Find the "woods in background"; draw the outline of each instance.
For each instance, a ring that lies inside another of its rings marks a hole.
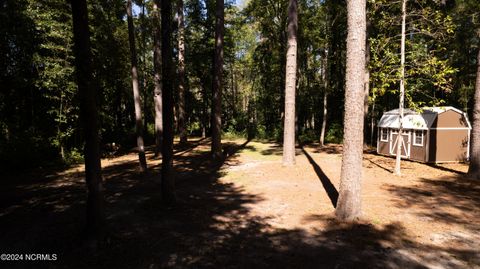
[[[219,80],[214,77],[216,1],[185,0],[183,4],[173,0],[177,15],[172,17],[173,44],[177,44],[172,52],[173,74],[174,132],[185,140],[185,134],[198,136],[215,134],[210,115],[211,107],[221,112],[220,130],[227,136],[246,136],[283,141],[285,72],[286,68],[288,1],[248,1],[242,9],[232,1],[225,1],[224,64],[221,105],[215,105],[215,93]],[[83,139],[79,119],[78,91],[74,78],[73,39],[70,6],[62,0],[16,1],[4,1],[1,12],[3,36],[1,40],[2,58],[0,107],[1,115],[0,157],[7,168],[28,164],[34,166],[54,160],[70,163],[82,160]],[[131,64],[125,0],[88,2],[91,16],[93,70],[99,89],[96,97],[99,103],[101,144],[105,155],[111,148],[129,150],[137,145],[135,136],[142,133],[146,144],[160,144],[161,120],[159,115],[160,101],[153,102],[154,96],[160,96],[162,86],[159,81],[159,46],[158,22],[153,1],[134,1],[132,38],[138,55],[138,98],[132,96]],[[406,107],[446,104],[464,108],[468,113],[472,113],[478,38],[475,32],[475,1],[441,1],[411,0],[407,16],[406,39]],[[322,131],[325,142],[341,142],[343,137],[343,118],[346,50],[346,1],[298,1],[298,36],[296,111],[296,137],[305,142],[321,141]],[[370,83],[367,122],[365,129],[366,142],[371,143],[375,135],[372,128],[382,111],[392,109],[398,97],[398,83],[401,5],[386,1],[370,1],[367,5]],[[184,5],[184,18],[176,5]]]

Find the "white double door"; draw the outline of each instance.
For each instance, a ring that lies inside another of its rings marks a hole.
[[[409,130],[402,130],[402,138],[403,136],[402,142],[401,153],[401,157],[408,158],[410,157],[411,141],[411,131]],[[398,132],[398,131],[391,130],[390,133],[390,154],[396,156],[397,150],[397,144],[399,139]]]

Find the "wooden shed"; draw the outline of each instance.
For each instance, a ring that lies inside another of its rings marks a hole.
[[[468,160],[469,156],[471,126],[466,114],[460,110],[453,107],[427,107],[422,109],[421,113],[408,109],[404,109],[403,133],[402,131],[403,140],[401,153],[403,158],[429,163],[462,162]],[[377,153],[384,155],[396,156],[398,131],[399,127],[399,115],[398,108],[384,113],[378,124]]]

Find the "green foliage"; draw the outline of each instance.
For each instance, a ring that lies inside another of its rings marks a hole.
[[[83,135],[79,120],[79,105],[74,74],[72,51],[72,24],[68,0],[4,0],[0,6],[0,86],[0,157],[3,165],[14,167],[21,164],[37,165],[59,159],[63,151],[65,163],[78,163],[82,158],[79,149],[83,148]],[[222,125],[225,138],[245,137],[281,141],[283,136],[283,126],[287,8],[288,1],[250,0],[240,9],[227,0],[225,22],[223,103]],[[426,105],[453,105],[467,110],[471,107],[476,73],[476,56],[480,41],[477,32],[480,27],[480,2],[475,0],[440,1],[422,0],[408,0],[407,35],[406,98],[409,106],[414,108]],[[323,1],[299,0],[298,54],[297,58],[298,74],[296,102],[297,123],[300,142],[317,141],[323,118],[323,95],[328,92],[328,109],[327,122],[332,124],[327,130],[326,142],[342,142],[346,48],[346,0],[327,0]],[[99,89],[97,99],[100,106],[100,127],[102,144],[117,143],[128,149],[135,143],[133,107],[125,6],[125,0],[89,1],[90,26],[95,80]],[[186,38],[186,109],[189,134],[200,135],[204,129],[209,134],[212,91],[212,65],[214,41],[215,1],[185,0]],[[375,111],[381,111],[396,107],[399,86],[400,6],[398,1],[370,0],[368,4],[370,59],[370,102],[376,104]],[[152,142],[154,133],[152,28],[152,1],[135,1],[138,13],[134,16],[139,62],[139,71],[146,142]]]
[[[69,137],[74,133],[75,123],[78,118],[78,106],[73,103],[76,93],[76,85],[74,81],[73,55],[72,48],[73,45],[71,19],[68,3],[64,1],[54,0],[43,0],[41,1],[29,1],[28,9],[28,13],[32,20],[36,22],[35,28],[37,40],[39,47],[33,56],[33,64],[37,74],[34,84],[45,100],[45,112],[49,115],[56,126],[56,135],[54,139],[51,139],[53,146],[58,148],[62,146]]]
[[[201,133],[201,126],[200,122],[196,121],[194,122],[190,122],[187,126],[187,133],[190,134],[197,134]]]
[[[150,137],[154,137],[155,135],[155,124],[151,122],[147,124],[146,133],[145,135]]]
[[[16,169],[23,169],[31,167],[48,165],[51,160],[58,156],[58,152],[47,143],[45,143],[43,135],[32,128],[30,128],[22,133],[10,137],[9,140],[0,140],[0,162],[2,166],[2,172],[11,170],[12,171]]]
[[[232,139],[247,138],[247,136],[245,131],[241,132],[238,132],[233,129],[230,129],[225,132],[222,133],[222,139]]]
[[[64,154],[66,160],[71,149],[82,148],[82,131],[79,125],[79,105],[73,63],[72,42],[72,23],[70,6],[66,0],[42,0],[38,1],[28,0],[15,1],[7,0],[0,5],[0,30],[2,34],[0,38],[0,83],[2,87],[0,94],[0,129],[1,156],[16,156],[1,165],[13,162],[26,168],[48,162],[54,162]],[[131,100],[125,97],[128,84],[128,68],[125,64],[128,58],[128,47],[125,47],[126,29],[123,19],[125,8],[122,0],[94,2],[89,6],[93,49],[95,57],[95,77],[99,85],[98,99],[102,105],[101,118],[102,140],[116,140],[125,136],[124,132],[133,121],[128,115]]]
[[[449,99],[449,103],[457,104],[466,111],[471,112],[470,107],[473,97],[475,80],[477,68],[475,59],[477,54],[478,49],[480,49],[480,1],[474,0],[457,0],[455,6],[451,8],[451,12],[453,20],[457,28],[455,32],[454,40],[448,44],[448,50],[451,51],[451,59],[454,67],[459,70],[453,79],[453,84],[455,88]]]
[[[330,125],[327,131],[327,133],[325,137],[325,141],[328,143],[342,143],[343,141],[343,126],[337,123],[334,123]]]
[[[300,135],[299,135],[298,139],[300,143],[312,143],[318,141],[319,137],[317,133],[313,130],[312,129],[308,129]]]
[[[440,3],[423,0],[416,0],[407,2],[406,49],[406,89],[405,96],[409,107],[420,107],[426,105],[432,106],[444,104],[444,96],[451,93],[453,89],[452,81],[458,69],[453,67],[447,46],[453,39],[456,26],[453,22],[452,16],[447,13]],[[369,68],[371,72],[372,97],[381,96],[387,93],[397,95],[399,87],[400,71],[400,46],[401,2],[370,1],[370,9],[369,18],[371,22],[370,37],[371,58]]]
[[[65,157],[64,163],[67,165],[70,165],[82,163],[84,162],[84,157],[81,151],[76,148],[73,148],[66,152]]]

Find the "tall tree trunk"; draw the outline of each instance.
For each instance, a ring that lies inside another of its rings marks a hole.
[[[127,0],[127,12],[128,30],[131,59],[132,84],[134,101],[135,115],[136,128],[137,144],[140,166],[143,173],[147,170],[143,137],[143,127],[141,105],[140,94],[139,90],[138,73],[137,53],[136,51],[134,27],[132,15],[132,0]]]
[[[295,165],[295,126],[296,122],[295,111],[295,97],[296,83],[297,61],[297,31],[298,25],[297,0],[289,0],[288,13],[288,26],[287,30],[288,38],[288,44],[286,58],[286,68],[285,91],[285,107],[284,128],[283,151],[283,165]]]
[[[222,100],[223,78],[223,54],[224,32],[224,0],[216,0],[216,15],[215,38],[214,70],[213,92],[212,113],[211,123],[212,131],[212,139],[211,152],[214,158],[218,158],[222,156],[221,133],[221,129],[222,123],[221,119],[222,111]]]
[[[115,98],[115,102],[114,104],[116,108],[115,109],[115,138],[118,144],[123,136],[124,132],[123,121],[123,117],[124,109],[122,108],[123,104],[122,99],[123,92],[123,88],[118,85],[116,82],[115,89],[116,94]]]
[[[148,71],[147,62],[146,36],[145,21],[145,11],[146,5],[145,0],[141,0],[142,12],[141,14],[142,20],[140,20],[141,31],[141,35],[142,41],[140,47],[142,62],[142,89],[143,89],[142,93],[144,97],[143,100],[143,111],[145,114],[143,118],[143,126],[142,132],[148,136],[148,132],[147,113],[148,109],[147,102],[147,98],[145,98],[147,95],[147,75]]]
[[[376,101],[375,94],[373,94],[372,103],[371,117],[370,128],[370,144],[373,145],[374,145],[374,140],[375,122],[375,111]]]
[[[403,129],[404,107],[405,83],[405,45],[406,11],[406,6],[407,0],[402,0],[402,22],[401,45],[401,64],[400,69],[401,67],[400,87],[399,110],[399,129],[397,139],[396,159],[394,171],[394,175],[401,176],[401,150],[403,143]]]
[[[162,103],[162,71],[161,66],[162,62],[161,45],[162,38],[161,37],[161,32],[159,10],[161,0],[155,0],[153,4],[154,33],[154,87],[154,96],[155,118],[155,155],[157,156],[161,153],[161,149],[163,132]]]
[[[470,166],[469,164],[468,177],[476,179],[480,179],[480,49],[479,47],[477,58],[477,69],[475,91],[474,99],[473,116],[473,125],[471,135]],[[478,29],[478,34],[480,38],[480,29]]]
[[[322,122],[320,137],[320,146],[323,147],[324,145],[324,140],[326,128],[327,121],[328,103],[327,105],[328,97],[328,49],[325,50],[325,55],[323,60],[322,77],[324,85],[323,107],[323,111]]]
[[[206,136],[208,125],[209,120],[208,115],[208,101],[207,88],[205,83],[202,83],[202,99],[203,103],[202,110],[202,138],[206,138]]]
[[[71,0],[74,38],[74,50],[77,82],[80,98],[81,121],[83,126],[85,141],[85,147],[84,151],[85,161],[85,170],[87,190],[87,212],[86,231],[89,239],[97,243],[103,239],[105,232],[105,217],[103,188],[101,170],[99,137],[98,124],[98,106],[96,100],[96,85],[93,81],[92,68],[92,59],[88,21],[87,5],[85,0]]]
[[[368,66],[370,61],[370,43],[368,38],[369,32],[370,27],[371,29],[371,24],[369,20],[367,18],[366,48],[366,52],[365,50],[366,56],[366,64],[365,69],[364,88],[364,126],[368,126],[369,101],[370,85],[370,71]],[[369,129],[365,127],[364,140],[364,144],[366,145],[367,138],[368,134],[367,130]]]
[[[179,77],[178,94],[178,127],[180,139],[180,143],[185,144],[187,141],[187,136],[185,110],[185,62],[184,58],[185,54],[185,40],[184,17],[184,9],[183,0],[178,0],[177,6],[178,28],[178,73]]]
[[[161,20],[162,42],[162,47],[161,51],[162,57],[162,70],[163,90],[162,94],[163,104],[163,123],[164,123],[162,151],[162,168],[161,172],[162,182],[162,199],[167,204],[174,204],[176,200],[175,189],[175,181],[173,167],[173,100],[173,89],[172,80],[173,76],[172,57],[172,7],[171,0],[161,0]]]
[[[59,147],[60,155],[62,159],[62,161],[65,161],[65,156],[63,140],[61,134],[61,121],[58,121],[57,124],[57,138]],[[60,103],[58,112],[59,118],[62,118],[63,110],[63,94],[61,94],[60,99]]]
[[[231,71],[231,79],[232,97],[232,105],[231,103],[232,109],[232,118],[236,119],[237,117],[237,90],[235,76],[235,63],[231,63],[230,67]]]
[[[328,99],[328,94],[325,89],[323,97],[323,110],[322,123],[320,137],[320,146],[323,147],[325,143],[325,136],[327,120],[327,116],[328,110],[327,111]]]
[[[336,215],[339,220],[346,221],[351,221],[359,218],[361,214],[361,189],[362,167],[363,143],[363,120],[364,106],[363,108],[364,94],[365,60],[366,28],[366,0],[347,0],[348,25],[347,48],[346,77],[345,109],[344,132],[344,145],[341,170],[341,179],[336,211]]]

